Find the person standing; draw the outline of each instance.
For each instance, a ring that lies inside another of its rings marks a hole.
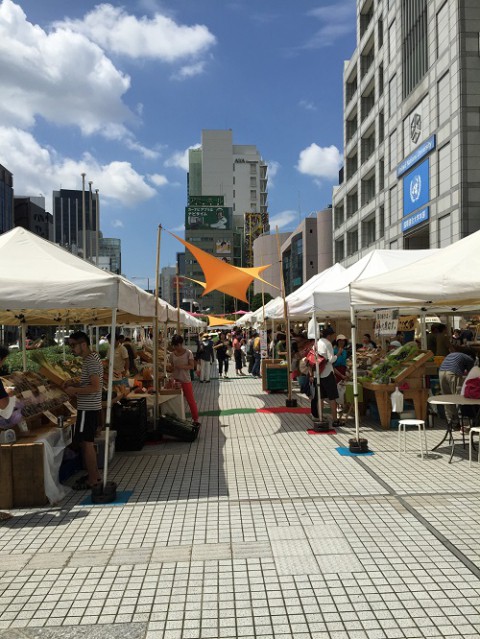
[[[195,365],[194,359],[192,351],[184,347],[184,341],[181,335],[175,334],[172,338],[171,342],[172,350],[170,354],[170,363],[166,370],[172,373],[175,380],[181,383],[182,389],[186,400],[189,406],[191,413],[194,426],[200,426],[198,410],[193,391],[193,385],[190,376],[190,371],[194,369]]]
[[[129,357],[127,349],[122,345],[123,336],[116,333],[114,343],[114,364],[113,362],[114,377],[113,384],[127,384],[127,378],[129,374]],[[107,351],[107,362],[109,358],[111,346],[111,336],[110,334],[106,336],[109,342],[109,347]]]
[[[228,378],[229,359],[230,359],[228,352],[231,347],[231,343],[226,337],[225,335],[222,335],[218,343],[214,347],[218,363],[219,372],[219,376],[221,379],[223,373],[224,379]]]
[[[336,337],[336,333],[332,326],[328,326],[322,332],[322,336],[317,345],[317,350],[318,354],[324,357],[326,361],[325,367],[320,374],[320,387],[321,399],[326,398],[329,402],[331,410],[332,422],[332,427],[339,427],[341,424],[337,417],[337,400],[339,396],[337,386],[333,369],[333,365],[336,360],[332,345]],[[311,412],[314,419],[319,419],[318,408],[318,387],[315,383],[315,392],[311,402]],[[315,375],[315,369],[311,372]]]
[[[199,344],[196,356],[197,361],[200,363],[200,382],[210,383],[210,377],[211,367],[214,361],[213,341],[210,339],[209,335],[205,333],[202,337],[202,340]]]
[[[234,338],[232,346],[233,347],[233,351],[235,363],[236,373],[238,375],[244,375],[242,370],[243,366],[242,357],[242,353],[241,348],[243,340],[242,339],[241,333],[237,333]]]
[[[261,341],[258,333],[254,331],[253,336],[253,352],[254,362],[252,368],[252,377],[260,377],[261,351]]]
[[[102,481],[97,464],[97,457],[94,445],[95,436],[100,423],[102,403],[103,368],[102,363],[97,353],[91,350],[89,336],[80,330],[71,334],[69,339],[70,347],[74,354],[82,358],[82,368],[79,382],[66,381],[63,388],[69,396],[77,397],[77,416],[74,439],[80,446],[87,475],[86,481],[79,480],[73,489],[80,490],[89,489]]]
[[[473,368],[475,360],[474,361],[475,354],[468,349],[457,347],[456,351],[446,355],[439,368],[439,381],[441,390],[443,394],[459,394],[465,374]],[[444,406],[447,422],[454,428],[458,426],[459,419],[457,406],[449,404]]]

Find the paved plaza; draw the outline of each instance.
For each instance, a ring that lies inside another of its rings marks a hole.
[[[335,449],[348,445],[353,425],[341,428],[335,435],[309,435],[310,416],[298,413],[253,412],[247,409],[285,407],[285,395],[263,393],[260,380],[247,377],[194,385],[203,416],[199,439],[192,444],[173,442],[150,445],[135,453],[116,453],[110,472],[120,491],[134,491],[124,505],[90,506],[82,504],[89,493],[74,492],[58,507],[14,511],[15,518],[0,524],[0,639],[202,639],[211,638],[288,639],[476,638],[480,636],[480,469],[476,461],[471,469],[460,445],[450,465],[447,446],[421,460],[415,432],[408,433],[408,453],[398,456],[396,430],[382,431],[364,417],[363,429],[375,454],[367,457],[342,457]],[[440,441],[443,431],[437,419],[437,429],[428,431],[429,449]],[[308,406],[308,401],[300,395],[299,406]]]

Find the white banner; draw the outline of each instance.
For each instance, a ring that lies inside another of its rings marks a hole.
[[[377,311],[375,314],[375,336],[395,336],[398,330],[398,310],[388,309],[387,310]]]

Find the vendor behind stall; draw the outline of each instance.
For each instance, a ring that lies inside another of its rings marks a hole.
[[[10,397],[5,389],[1,380],[0,381],[0,412],[9,410],[12,402],[15,402],[15,397]],[[9,350],[7,346],[0,345],[0,370],[3,365],[5,360],[9,354]],[[9,519],[14,516],[9,513],[0,511],[0,521]]]
[[[89,337],[82,331],[71,333],[69,341],[70,347],[75,355],[82,357],[82,369],[79,382],[68,381],[64,383],[64,388],[68,395],[77,397],[77,417],[74,440],[80,444],[85,467],[88,474],[86,479],[79,480],[74,486],[77,491],[91,488],[101,481],[97,465],[97,458],[94,443],[96,432],[100,424],[100,417],[102,402],[103,366],[97,353],[91,350]]]
[[[128,385],[129,365],[129,357],[127,349],[123,346],[122,342],[124,338],[121,334],[116,334],[115,337],[113,366],[114,377],[113,384],[119,384]],[[107,353],[106,364],[108,367],[108,362],[110,354],[111,342],[111,334],[107,334],[107,338],[109,342],[109,347]]]

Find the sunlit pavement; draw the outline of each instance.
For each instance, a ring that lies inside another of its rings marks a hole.
[[[110,472],[120,491],[134,491],[125,505],[82,506],[87,493],[74,492],[58,507],[14,511],[14,519],[0,523],[0,638],[178,639],[185,638],[362,638],[478,637],[480,633],[480,489],[480,469],[475,461],[471,469],[460,444],[452,464],[448,464],[448,446],[421,460],[415,432],[408,433],[408,452],[399,456],[396,430],[383,431],[364,418],[361,429],[375,455],[367,457],[342,457],[335,449],[347,446],[353,430],[352,421],[332,435],[308,435],[311,420],[308,414],[252,412],[256,409],[285,407],[285,395],[263,393],[259,379],[235,376],[206,384],[194,383],[202,415],[200,437],[194,444],[171,442],[145,447],[141,452],[116,454]],[[443,430],[427,430],[429,449],[440,441]],[[307,398],[298,396],[298,406],[309,406]]]

